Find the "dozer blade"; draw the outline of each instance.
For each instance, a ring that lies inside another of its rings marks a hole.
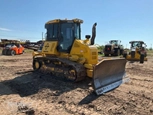
[[[102,94],[116,88],[122,84],[122,83],[130,81],[129,80],[129,79],[126,75],[125,70],[126,60],[121,58],[117,59],[117,58],[115,59],[105,59],[101,61],[97,64],[96,65],[94,68],[93,77],[93,84],[94,90],[98,96],[99,95]]]

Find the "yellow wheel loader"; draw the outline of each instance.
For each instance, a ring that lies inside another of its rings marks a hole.
[[[47,29],[46,35],[46,39],[44,43],[41,51],[37,52],[33,52],[33,67],[34,71],[43,71],[48,72],[52,75],[66,79],[73,82],[81,81],[82,80],[87,76],[93,79],[93,87],[96,94],[99,95],[109,91],[117,87],[123,83],[128,81],[129,80],[125,73],[125,71],[126,59],[122,58],[108,59],[104,59],[99,61],[98,56],[98,51],[97,46],[94,45],[94,40],[96,36],[96,27],[97,23],[94,24],[92,30],[92,36],[90,40],[90,35],[85,35],[86,39],[85,40],[81,40],[81,23],[83,23],[83,20],[79,19],[74,19],[70,20],[64,19],[65,20],[58,19],[54,19],[56,20],[51,20],[46,23],[45,25],[46,31]]]
[[[129,61],[139,61],[140,63],[144,63],[144,61],[147,61],[147,54],[146,47],[147,45],[142,41],[131,41],[129,42],[131,45],[129,54],[127,51],[124,51],[123,58],[124,56],[126,60],[127,59]]]

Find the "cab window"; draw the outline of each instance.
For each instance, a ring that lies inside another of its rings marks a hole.
[[[58,28],[59,24],[50,24],[49,26],[48,24],[47,31],[46,41],[58,40]]]

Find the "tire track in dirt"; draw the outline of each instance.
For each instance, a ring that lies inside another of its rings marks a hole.
[[[115,92],[117,91],[118,92],[122,92],[126,94],[132,94],[132,95],[147,99],[152,100],[153,102],[153,95],[151,91],[146,88],[141,88],[141,89],[138,87],[133,87],[132,85],[130,86],[126,84],[125,84],[120,88],[116,89]],[[128,90],[122,90],[126,88],[127,88],[128,86]]]
[[[149,77],[143,77],[135,76],[137,77],[132,77],[129,79],[134,80],[139,82],[143,81],[146,82],[150,82],[148,83],[153,82],[153,77],[152,79]],[[132,75],[131,74],[131,76],[132,76]]]
[[[108,95],[107,95],[109,98],[108,102],[106,101],[107,105],[110,101],[116,105],[120,105],[115,108],[114,106],[114,109],[110,109],[111,114],[124,114],[128,113],[130,114],[134,113],[138,115],[139,114],[149,114],[151,115],[151,112],[149,112],[153,109],[152,106],[153,100],[152,95],[148,96],[148,95],[146,92],[145,94],[142,92],[138,92],[134,90],[132,91],[125,91],[121,88],[118,89],[112,92]],[[143,112],[145,113],[141,112],[140,113],[141,109],[147,109]],[[116,94],[121,94],[119,95],[114,95]],[[109,103],[108,107],[110,105]],[[150,94],[152,93],[148,93]]]
[[[153,78],[152,74],[153,76],[153,71],[151,70],[147,70],[135,68],[129,68],[125,70],[127,71],[126,72],[132,75],[143,76],[141,77],[145,76],[143,77],[148,77],[152,79]]]
[[[131,79],[130,82],[129,86],[130,85],[132,85],[134,87],[141,87],[139,88],[144,89],[144,87],[147,91],[149,89],[153,90],[153,84],[152,86],[153,82],[149,81],[149,82],[139,80]]]

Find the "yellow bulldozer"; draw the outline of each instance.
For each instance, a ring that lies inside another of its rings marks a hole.
[[[126,59],[123,58],[101,59],[101,61],[98,57],[98,51],[97,46],[94,45],[94,41],[96,36],[96,27],[97,23],[94,23],[93,27],[92,28],[92,37],[89,35],[85,35],[86,40],[81,40],[81,23],[83,23],[83,20],[79,19],[74,19],[70,20],[66,19],[54,19],[56,20],[51,20],[47,22],[46,22],[45,26],[46,30],[46,39],[43,44],[42,48],[40,48],[41,50],[33,52],[33,67],[34,71],[43,71],[48,72],[52,75],[59,77],[61,77],[69,81],[75,82],[83,80],[86,76],[92,78],[93,82],[93,88],[96,94],[99,95],[114,89],[119,86],[123,83],[128,81],[130,79],[126,76],[125,67],[126,63]]]
[[[140,63],[144,63],[144,61],[147,61],[147,54],[146,47],[147,45],[142,41],[130,41],[129,43],[131,44],[130,49],[130,51],[129,52],[125,51],[124,50],[123,58],[124,56],[126,60],[127,59],[129,61],[139,61]]]

